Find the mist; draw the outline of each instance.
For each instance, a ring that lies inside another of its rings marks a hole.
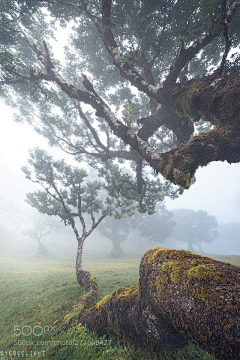
[[[25,165],[28,157],[28,151],[33,147],[43,147],[61,160],[63,154],[59,149],[49,147],[45,139],[36,133],[33,128],[26,124],[13,123],[11,109],[0,103],[4,117],[3,130],[0,135],[0,161],[1,181],[0,185],[1,213],[1,240],[0,244],[1,254],[8,257],[16,258],[33,259],[37,251],[37,242],[23,233],[33,226],[33,220],[44,217],[25,202],[27,193],[40,188],[27,180],[21,170],[21,166]],[[212,163],[208,166],[197,170],[196,181],[189,190],[185,190],[183,194],[173,200],[167,199],[165,203],[169,211],[181,208],[206,211],[209,215],[214,216],[218,224],[219,237],[209,243],[202,243],[202,248],[205,254],[234,255],[240,255],[239,227],[240,221],[240,196],[238,180],[240,176],[240,164]],[[54,258],[75,261],[77,243],[74,235],[59,219],[55,219],[62,231],[52,232],[43,238],[43,243],[53,256],[51,262]],[[126,235],[121,247],[128,257],[141,257],[145,251],[153,247],[162,246],[177,249],[187,249],[186,243],[177,241],[170,236],[163,241],[153,242],[139,233],[138,229],[134,229],[134,231]],[[84,259],[108,258],[112,248],[112,242],[97,230],[84,243]],[[64,158],[73,163],[72,157],[65,154]],[[199,252],[197,247],[194,252]]]
[[[0,107],[1,111],[0,158],[0,359],[5,360],[20,358],[40,360],[89,359],[175,360],[179,359],[238,360],[240,349],[239,279],[240,275],[240,120],[240,32],[239,21],[240,1],[151,1],[71,0],[13,1],[0,0]]]

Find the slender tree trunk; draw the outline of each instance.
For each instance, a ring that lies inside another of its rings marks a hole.
[[[187,250],[193,252],[195,251],[193,245],[190,243],[188,243]]]
[[[84,287],[86,293],[88,293],[82,299],[80,303],[84,306],[88,307],[91,303],[91,305],[95,304],[97,298],[98,292],[98,286],[96,280],[96,278],[91,275],[89,271],[84,271],[82,268],[82,258],[84,239],[79,239],[78,242],[78,246],[76,260],[76,272],[77,280],[80,285]]]
[[[45,245],[43,245],[40,239],[37,239],[38,243],[38,249],[35,255],[35,256],[43,258],[51,257],[54,255],[51,255],[51,254],[48,250]]]
[[[126,256],[126,254],[123,250],[120,243],[120,240],[116,238],[116,239],[113,240],[111,239],[113,246],[113,247],[109,255],[110,258],[121,258],[125,256]]]
[[[198,244],[199,252],[200,254],[204,254],[204,252],[202,248],[201,244],[198,243],[197,246]]]
[[[84,241],[82,240],[78,240],[78,246],[76,260],[76,273],[77,279],[79,284],[83,286],[82,279],[81,281],[82,269],[82,259],[83,245]]]

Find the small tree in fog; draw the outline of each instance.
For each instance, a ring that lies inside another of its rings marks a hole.
[[[47,248],[42,242],[42,239],[46,236],[54,232],[58,232],[61,228],[61,226],[59,222],[55,221],[54,220],[47,217],[36,217],[36,215],[33,219],[33,225],[32,227],[28,229],[23,231],[23,234],[36,241],[38,245],[37,253],[34,255],[40,258],[46,258],[53,257],[53,254],[50,253]]]
[[[162,243],[166,242],[167,238],[171,235],[176,224],[173,218],[173,213],[167,210],[164,204],[160,202],[157,206],[156,213],[150,215],[147,213],[141,213],[138,211],[130,218],[123,218],[119,220],[115,221],[113,219],[107,218],[102,222],[98,229],[100,233],[113,242],[113,247],[110,253],[110,257],[115,258],[122,257],[126,255],[121,246],[121,245],[127,238],[131,234],[136,237],[137,236],[143,238],[149,242],[155,242]],[[135,232],[138,231],[138,234]]]
[[[132,201],[121,197],[115,192],[115,184],[111,185],[96,181],[87,181],[87,171],[67,165],[64,160],[54,162],[53,158],[44,151],[39,149],[36,149],[30,153],[30,158],[28,161],[30,167],[22,167],[27,179],[33,182],[40,184],[44,190],[27,194],[27,202],[41,213],[51,216],[58,216],[66,225],[71,227],[75,235],[78,242],[78,246],[76,262],[76,273],[79,284],[83,285],[82,255],[84,241],[102,221],[107,216],[115,215],[120,218],[124,212],[131,213]],[[91,220],[90,225],[86,223],[86,216],[90,215]]]
[[[105,218],[98,228],[100,234],[109,239],[112,243],[113,247],[109,255],[110,258],[120,258],[125,256],[126,254],[122,248],[121,245],[126,239],[128,235],[132,229],[132,218],[123,218],[119,220],[118,220],[111,218]]]
[[[210,216],[207,212],[202,210],[196,211],[189,209],[177,209],[173,211],[174,215],[174,219],[176,222],[176,226],[173,233],[173,237],[178,241],[183,243],[187,243],[187,249],[190,251],[195,251],[194,244],[198,246],[200,252],[203,253],[201,245],[204,242],[209,243],[218,238],[219,234],[217,230],[218,225],[215,216]]]
[[[150,215],[138,213],[134,215],[135,220],[135,224],[134,226],[136,230],[139,230],[140,236],[146,238],[149,242],[153,242],[164,243],[167,239],[172,233],[175,226],[175,222],[173,219],[173,213],[167,210],[163,203],[159,203],[156,210],[156,213]]]

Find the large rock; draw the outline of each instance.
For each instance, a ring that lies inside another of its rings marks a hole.
[[[174,346],[182,346],[189,340],[218,359],[240,360],[240,268],[205,257],[199,256],[187,251],[178,251],[160,248],[156,248],[147,252],[143,257],[140,266],[140,277],[139,286],[129,288],[120,288],[104,298],[93,307],[83,310],[79,317],[80,321],[101,334],[111,332],[123,337],[129,337],[142,342],[151,341],[159,343],[166,342]]]

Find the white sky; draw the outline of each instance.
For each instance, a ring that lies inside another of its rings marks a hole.
[[[229,164],[225,162],[212,162],[208,166],[198,169],[196,175],[197,181],[189,190],[185,190],[183,195],[175,200],[168,200],[167,205],[169,209],[180,208],[182,207],[197,210],[201,209],[205,210],[210,214],[216,216],[218,221],[224,223],[233,221],[240,222],[240,164]]]
[[[65,154],[60,150],[56,148],[50,148],[46,139],[42,136],[35,132],[34,128],[27,124],[17,123],[12,120],[12,110],[5,105],[3,101],[0,101],[0,107],[1,115],[3,120],[2,123],[0,138],[0,160],[4,159],[12,168],[19,169],[24,165],[27,165],[28,151],[36,147],[40,147],[50,151],[53,156],[60,158],[64,158],[68,155]]]

